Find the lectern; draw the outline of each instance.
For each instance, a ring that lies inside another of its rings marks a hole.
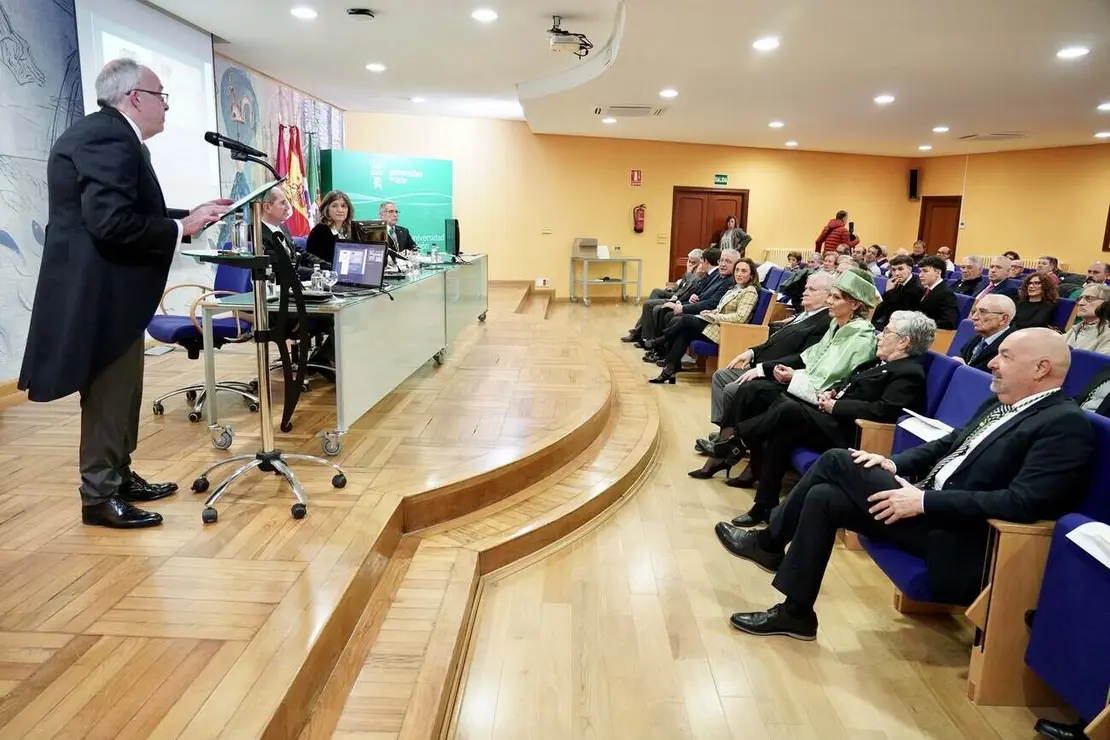
[[[232,483],[254,469],[280,474],[289,485],[296,500],[291,509],[293,518],[301,520],[307,513],[308,496],[288,463],[295,461],[310,462],[330,467],[336,470],[330,483],[337,488],[345,487],[347,481],[343,469],[325,459],[309,455],[284,453],[275,448],[269,373],[269,342],[271,338],[267,289],[270,259],[265,253],[260,236],[264,227],[261,220],[262,199],[267,192],[285,180],[278,179],[252,193],[244,201],[236,203],[231,212],[245,205],[250,207],[253,238],[253,252],[217,251],[184,251],[185,255],[206,263],[244,268],[251,270],[255,321],[254,338],[256,349],[261,435],[261,449],[252,454],[236,455],[207,466],[193,482],[192,490],[200,494],[209,489],[209,475],[220,467],[237,464],[237,468],[216,486],[206,501],[202,516],[203,523],[209,524],[217,521],[218,514],[214,506]]]

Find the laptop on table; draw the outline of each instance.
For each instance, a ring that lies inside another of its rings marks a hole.
[[[381,289],[383,282],[387,256],[387,245],[383,243],[360,243],[337,241],[332,266],[338,277],[338,281],[332,288],[332,292],[337,295],[366,295]]]

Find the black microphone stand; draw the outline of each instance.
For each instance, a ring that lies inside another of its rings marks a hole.
[[[209,474],[222,466],[240,463],[238,467],[217,486],[206,500],[201,520],[206,524],[217,522],[218,514],[214,505],[233,482],[255,468],[280,474],[290,487],[296,500],[290,509],[294,519],[303,519],[307,512],[307,494],[289,465],[291,461],[311,462],[331,467],[336,471],[331,482],[334,487],[343,488],[348,480],[340,467],[322,458],[303,454],[284,453],[275,448],[269,373],[269,342],[271,338],[267,289],[271,258],[265,254],[263,244],[262,201],[257,199],[251,203],[251,223],[253,238],[253,256],[215,254],[202,256],[200,261],[250,269],[253,284],[254,332],[260,413],[261,449],[255,453],[232,456],[206,467],[193,482],[192,491],[202,493],[209,489]],[[282,267],[277,270],[282,293],[279,321],[285,321],[287,302],[287,290],[291,289],[304,325],[304,304],[295,268],[291,272]],[[232,159],[263,165],[281,183],[276,169],[263,159],[232,149]],[[285,365],[289,360],[283,343],[279,348]],[[293,284],[281,285],[291,275]],[[277,338],[282,341],[285,335],[282,331]],[[283,428],[289,423],[287,417],[282,423]],[[287,386],[290,374],[286,366]],[[286,417],[293,409],[286,408]]]

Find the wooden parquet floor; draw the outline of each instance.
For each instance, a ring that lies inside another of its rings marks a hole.
[[[1023,740],[1037,737],[1032,728],[1037,716],[1065,719],[1057,710],[975,706],[965,696],[972,628],[961,616],[902,616],[891,608],[892,586],[865,554],[836,547],[817,607],[820,624],[817,642],[803,643],[787,638],[753,638],[730,629],[730,613],[765,608],[782,600],[766,573],[722,550],[711,527],[750,507],[752,492],[728,488],[720,480],[690,480],[685,473],[702,464],[691,443],[708,430],[708,377],[684,372],[676,386],[648,386],[645,381],[659,369],[640,362],[640,353],[616,340],[636,318],[630,306],[596,303],[589,307],[553,304],[547,323],[573,325],[622,357],[657,402],[661,423],[660,451],[642,486],[584,532],[524,567],[508,568],[484,578],[457,698],[445,737],[469,740],[683,739],[874,740]]]
[[[329,468],[297,466],[310,497],[309,516],[300,522],[289,517],[290,499],[274,477],[257,473],[221,500],[219,523],[206,528],[200,521],[201,498],[186,489],[205,463],[258,447],[258,419],[232,398],[221,399],[221,416],[236,428],[235,445],[226,453],[211,448],[204,425],[187,422],[184,407],[170,401],[162,418],[144,412],[134,467],[152,480],[178,480],[184,491],[155,505],[167,522],[155,530],[120,532],[80,525],[75,459],[80,426],[75,398],[47,405],[25,403],[0,407],[0,679],[0,737],[235,738],[294,736],[368,603],[375,585],[389,576],[390,561],[404,532],[454,516],[461,501],[515,512],[512,496],[588,449],[611,415],[612,378],[592,339],[581,343],[569,327],[546,327],[541,318],[514,314],[520,290],[494,290],[487,323],[467,331],[441,368],[428,365],[353,426],[339,457],[349,481],[345,489],[331,489]],[[327,425],[332,396],[323,384],[303,399],[291,434],[278,434],[279,448],[319,454],[314,431]],[[203,367],[177,352],[147,360],[146,398],[198,379]],[[217,374],[224,379],[251,378],[252,351],[233,347],[220,351]],[[431,552],[403,572],[410,581],[440,566]],[[492,482],[508,470],[515,487]],[[504,514],[504,521],[520,526],[519,514]],[[400,612],[397,617],[422,621],[422,614]],[[384,630],[405,644],[398,630]],[[479,552],[469,550],[476,569]]]

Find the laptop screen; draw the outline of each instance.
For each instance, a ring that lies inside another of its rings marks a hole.
[[[340,284],[374,288],[382,287],[387,248],[385,244],[360,244],[338,241],[336,245],[333,266],[338,276],[338,280]]]

